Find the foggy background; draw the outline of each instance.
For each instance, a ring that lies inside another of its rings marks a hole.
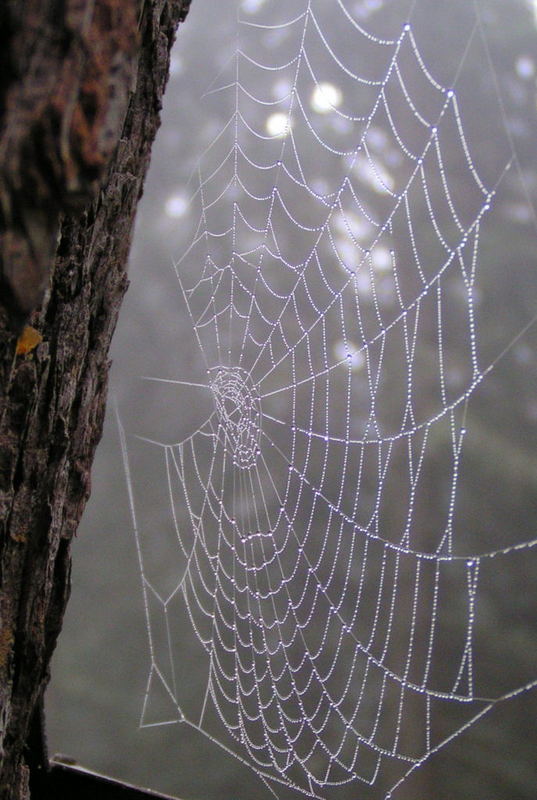
[[[537,328],[512,342],[537,311],[535,199],[537,195],[537,32],[535,10],[528,0],[480,0],[478,5],[488,52],[476,23],[475,5],[467,0],[424,0],[415,4],[401,0],[358,0],[345,3],[369,30],[387,37],[398,37],[412,4],[412,26],[426,65],[443,86],[455,85],[472,160],[485,183],[493,185],[513,153],[517,158],[482,225],[474,300],[480,365],[483,369],[510,347],[471,398],[456,502],[455,539],[459,554],[479,554],[535,539],[537,512]],[[113,404],[109,403],[104,435],[94,464],[92,494],[74,546],[73,591],[53,665],[47,700],[49,751],[67,753],[89,768],[183,798],[267,798],[271,795],[252,771],[192,729],[174,725],[138,729],[150,661],[139,572]],[[142,432],[161,441],[180,441],[198,429],[211,413],[210,395],[188,390],[179,395],[137,377],[147,375],[204,381],[205,370],[172,265],[190,245],[197,224],[196,207],[187,202],[197,183],[186,184],[202,153],[229,118],[234,99],[224,93],[199,99],[210,86],[226,84],[236,43],[236,1],[195,0],[177,39],[159,134],[138,216],[129,272],[131,281],[114,340],[110,392],[128,432]],[[399,798],[534,800],[537,777],[537,691],[533,689],[496,709],[438,753],[395,796]],[[496,697],[536,678],[537,662],[535,595],[537,560],[534,547],[483,564],[479,587],[475,661],[477,689]],[[445,438],[429,449],[414,524],[427,537],[445,516],[453,472]],[[153,486],[160,477],[152,462],[137,454],[134,462],[153,570],[173,586],[169,554],[158,535],[171,513]],[[454,397],[468,381],[468,301],[456,280],[445,286],[444,324],[447,372]],[[206,658],[187,624],[175,632],[174,655],[186,702],[201,705],[206,684]],[[355,53],[355,37],[325,2],[314,6],[339,55],[352,60],[359,75],[380,75],[383,69],[374,52]],[[437,681],[460,661],[460,638],[466,619],[459,603],[461,588],[454,577],[453,592],[443,597],[445,640],[436,655]],[[415,379],[420,391],[418,414],[431,419],[438,402],[437,366],[433,357],[434,319],[418,338]],[[462,219],[471,219],[479,204],[456,138],[441,140],[447,175]],[[386,537],[395,541],[409,500],[403,455],[396,455],[385,493],[382,522]],[[315,150],[309,130],[295,132],[305,167],[326,187],[339,180],[330,155]],[[334,148],[353,142],[353,130],[311,101],[308,116]],[[426,210],[416,202],[412,215],[424,262],[434,274],[440,263]],[[386,355],[387,376],[382,411],[386,425],[397,419],[400,374],[397,350]],[[295,38],[251,32],[259,37],[259,61],[296,56]],[[397,220],[393,232],[403,290],[413,297],[415,270],[405,237],[397,238]],[[390,157],[389,136],[378,125],[377,156],[398,189],[406,165]],[[241,0],[241,17],[266,23],[281,6],[274,0]],[[372,216],[385,217],[386,198],[365,174],[362,190]],[[265,132],[271,112],[241,99],[249,121]],[[354,784],[338,797],[377,800],[385,791]],[[431,200],[440,220],[449,218],[441,186],[431,186]],[[185,279],[192,283],[202,266],[202,247],[187,261]],[[356,404],[370,396],[358,369],[352,383]],[[357,92],[348,108],[367,114],[371,106],[366,94]],[[303,245],[290,227],[281,238],[292,254]],[[303,11],[304,0],[287,0],[284,15],[290,19]],[[344,477],[336,472],[327,480],[326,495],[336,495]],[[374,466],[362,492],[365,505],[375,493]],[[297,189],[288,204],[309,214]],[[216,207],[214,225],[224,227],[227,211]],[[272,76],[264,73],[259,95],[270,91]],[[393,303],[387,278],[385,282],[385,309]],[[225,263],[225,242],[213,252]],[[348,101],[354,82],[349,81],[342,94]],[[241,78],[251,90],[254,71]],[[299,796],[281,787],[280,798]]]

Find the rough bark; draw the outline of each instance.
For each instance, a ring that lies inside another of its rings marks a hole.
[[[70,544],[89,494],[91,463],[101,434],[106,399],[109,345],[127,282],[125,271],[134,218],[158,123],[161,99],[168,73],[169,52],[178,22],[186,16],[187,0],[9,0],[0,11],[0,204],[0,302],[4,305],[0,322],[0,799],[29,797],[28,737],[32,716],[46,686],[50,659],[59,632],[69,592]],[[16,333],[33,309],[32,323],[44,339],[28,354],[15,355]]]

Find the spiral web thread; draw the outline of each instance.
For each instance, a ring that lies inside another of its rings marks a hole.
[[[456,501],[467,406],[489,370],[480,365],[475,306],[480,229],[511,163],[507,163],[490,186],[480,176],[465,135],[456,90],[439,85],[424,62],[410,22],[393,39],[374,36],[341,0],[305,3],[297,17],[285,20],[285,3],[263,21],[243,23],[251,35],[237,50],[225,78],[209,94],[213,100],[230,104],[232,114],[201,158],[193,204],[199,208],[199,222],[193,242],[175,269],[207,375],[206,384],[154,377],[179,389],[185,384],[212,398],[212,411],[202,426],[174,444],[138,437],[162,463],[178,578],[172,592],[162,589],[145,562],[156,532],[143,526],[121,422],[120,428],[146,606],[151,665],[141,724],[148,724],[152,693],[158,684],[176,712],[160,722],[180,721],[205,733],[250,766],[276,797],[288,786],[314,797],[331,797],[355,782],[377,786],[387,798],[432,754],[499,702],[534,684],[483,697],[475,684],[474,627],[482,562],[535,546],[535,540],[472,555],[457,538]],[[185,711],[175,667],[183,655],[172,633],[181,606],[206,654],[206,691],[196,715]],[[431,527],[427,514],[429,458],[436,458],[448,479]],[[445,165],[447,140],[465,180],[465,204],[460,205]],[[158,624],[166,629],[164,653],[155,646]],[[346,30],[341,53],[333,30]],[[457,353],[457,367],[447,365],[447,351]],[[450,636],[452,657],[446,661],[445,640]],[[460,616],[453,631],[453,603]]]

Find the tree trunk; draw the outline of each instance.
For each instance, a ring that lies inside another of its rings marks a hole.
[[[169,54],[177,25],[186,15],[189,0],[3,0],[0,18],[0,299],[2,306],[0,324],[0,799],[30,797],[30,732],[32,717],[47,684],[50,658],[56,642],[69,593],[70,543],[89,495],[91,463],[102,431],[107,385],[109,345],[126,285],[126,266],[136,206],[142,190],[168,72]],[[16,355],[17,333],[33,311],[32,323],[43,339],[33,350],[20,344]]]

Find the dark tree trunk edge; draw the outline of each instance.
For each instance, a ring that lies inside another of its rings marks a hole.
[[[178,23],[186,17],[189,0],[27,0],[23,3],[8,0],[0,13],[0,65],[4,84],[0,90],[0,222],[2,264],[0,278],[0,460],[0,800],[27,800],[30,796],[30,767],[41,760],[28,738],[48,681],[50,660],[61,626],[70,586],[70,546],[90,491],[90,472],[95,450],[101,436],[106,401],[110,343],[127,283],[126,267],[136,208],[147,170],[169,68],[169,55]],[[47,287],[46,296],[30,320],[44,339],[28,354],[15,356],[16,335]],[[19,129],[8,120],[18,88],[31,89],[19,107],[39,112],[30,138],[23,113]],[[26,63],[17,50],[23,37],[44,40],[41,64]],[[47,27],[38,28],[46,15],[57,20],[54,42],[45,50]],[[48,57],[56,60],[55,86],[46,86]],[[67,66],[58,68],[59,57],[67,58]],[[34,30],[23,29],[33,19]],[[105,39],[113,29],[112,43]]]

